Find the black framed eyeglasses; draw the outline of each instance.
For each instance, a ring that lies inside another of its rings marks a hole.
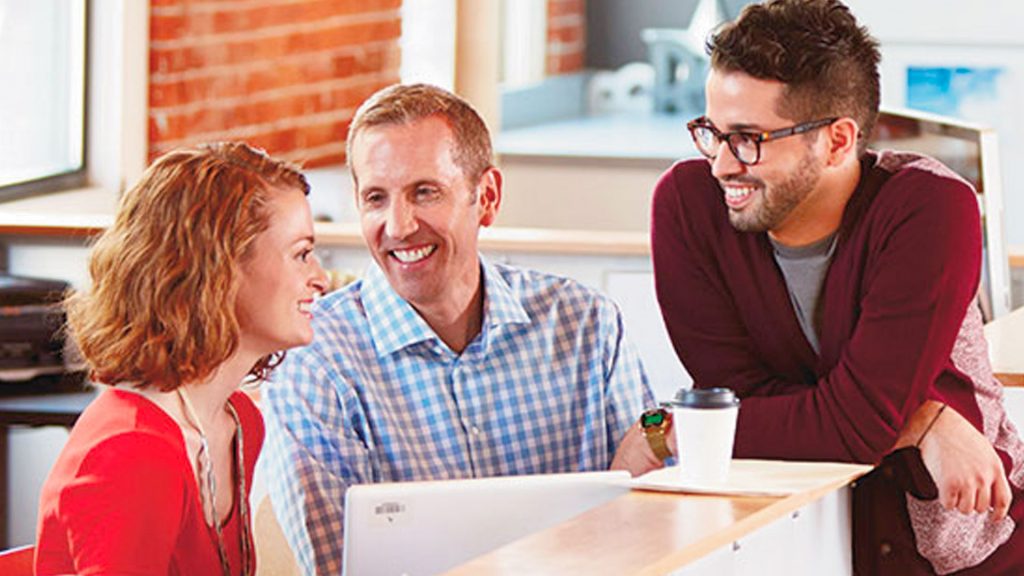
[[[687,127],[699,152],[709,159],[715,160],[721,143],[725,142],[736,159],[742,164],[749,166],[757,164],[761,158],[761,143],[804,133],[830,125],[837,121],[839,117],[828,118],[805,122],[790,127],[769,131],[744,131],[720,132],[706,117],[702,116],[687,123]]]

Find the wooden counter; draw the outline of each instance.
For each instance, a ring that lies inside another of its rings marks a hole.
[[[1020,308],[991,322],[984,327],[985,334],[989,347],[989,354],[993,369],[996,375],[1005,386],[1024,387],[1024,308]]]
[[[1011,268],[1024,268],[1024,245],[1012,245],[1008,247],[1008,257]]]
[[[449,571],[447,576],[578,574],[654,575],[673,573],[719,550],[731,551],[738,541],[828,496],[835,496],[859,476],[871,469],[867,466],[841,468],[824,464],[812,473],[820,477],[814,488],[786,497],[737,497],[686,495],[656,492],[634,491],[552,528],[521,539]],[[848,516],[823,529],[849,534]],[[821,526],[805,532],[811,539]],[[793,534],[782,534],[783,541],[793,540]],[[761,567],[773,573],[780,567]],[[811,543],[811,549],[820,548],[820,542]],[[845,539],[845,547],[849,551],[849,540]]]
[[[109,215],[93,214],[76,215],[72,214],[53,214],[32,212],[6,211],[0,210],[0,235],[23,236],[30,236],[35,237],[42,236],[80,238],[97,234],[113,222],[113,217]]]

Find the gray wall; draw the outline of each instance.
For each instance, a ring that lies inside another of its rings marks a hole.
[[[601,69],[615,69],[629,62],[647,60],[646,48],[640,37],[640,31],[646,27],[686,28],[699,0],[587,0],[587,43],[585,63],[588,68]],[[735,15],[750,0],[721,0],[729,16]]]

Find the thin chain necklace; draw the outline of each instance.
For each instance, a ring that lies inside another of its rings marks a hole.
[[[187,419],[200,436],[200,446],[197,456],[200,480],[200,499],[205,519],[208,524],[213,526],[215,531],[220,562],[224,576],[231,576],[230,566],[220,523],[217,518],[216,497],[216,484],[207,436],[201,423],[183,386],[178,386],[177,391],[185,410]],[[238,480],[236,500],[239,512],[242,567],[241,575],[248,576],[252,574],[250,556],[253,544],[250,529],[244,460],[243,436],[239,416],[229,401],[226,406],[235,423],[235,467]]]

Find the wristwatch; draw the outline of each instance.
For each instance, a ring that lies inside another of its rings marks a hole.
[[[641,416],[639,422],[640,427],[655,456],[663,461],[672,456],[666,441],[666,435],[671,425],[672,419],[672,414],[663,408],[655,408],[645,411]]]

